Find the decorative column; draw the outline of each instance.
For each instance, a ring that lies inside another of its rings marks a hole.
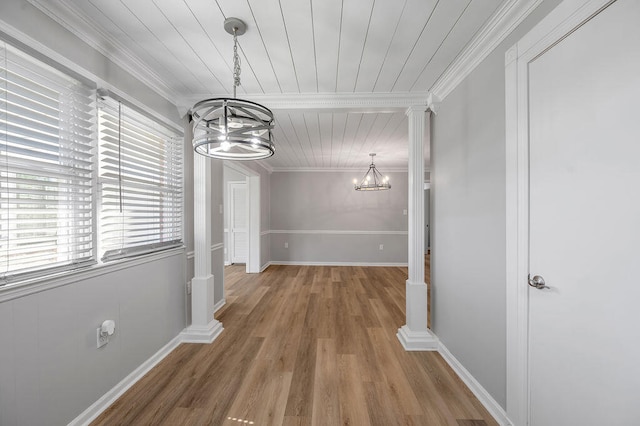
[[[211,215],[211,197],[209,185],[211,181],[211,160],[204,156],[195,154],[194,159],[194,250],[195,254],[194,277],[192,281],[191,306],[191,315],[192,323],[183,333],[184,341],[194,343],[211,343],[223,330],[222,324],[214,318],[214,279],[211,266],[211,236],[212,232]]]
[[[425,121],[427,106],[422,105],[409,107],[406,112],[408,119],[409,130],[408,199],[408,279],[406,283],[406,324],[398,330],[397,335],[405,350],[412,351],[437,350],[437,340],[427,327],[428,310],[427,306],[427,287],[424,277],[424,146]]]

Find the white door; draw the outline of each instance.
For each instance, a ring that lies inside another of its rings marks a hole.
[[[231,263],[246,263],[247,259],[248,241],[248,228],[247,230],[248,217],[247,212],[248,208],[246,183],[242,182],[229,182],[228,196],[230,203],[229,230],[229,239],[230,259]]]
[[[536,426],[569,425],[640,425],[640,45],[640,0],[618,0],[529,63],[529,213],[529,273],[543,277],[549,289],[529,288],[529,366],[530,424]]]

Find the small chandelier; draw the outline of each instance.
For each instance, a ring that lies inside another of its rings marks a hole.
[[[233,36],[234,45],[233,50],[234,71],[233,98],[222,98],[206,99],[195,104],[190,112],[193,123],[193,146],[196,153],[217,159],[240,160],[255,160],[262,159],[272,156],[275,151],[272,133],[274,126],[274,120],[273,113],[267,108],[257,103],[236,98],[236,90],[240,84],[240,60],[237,50],[237,36],[244,34],[246,30],[246,25],[242,20],[235,18],[227,18],[224,23],[225,30]]]
[[[375,165],[373,161],[373,157],[377,154],[373,153],[370,153],[371,159],[371,163],[368,170],[363,177],[359,184],[357,179],[354,179],[353,183],[356,191],[370,191],[387,190],[391,188],[388,176],[384,176],[377,170]]]

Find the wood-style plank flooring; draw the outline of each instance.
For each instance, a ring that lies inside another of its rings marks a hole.
[[[405,323],[405,292],[406,268],[388,267],[340,267],[272,266],[260,275],[244,275],[244,266],[231,266],[226,269],[226,305],[216,316],[224,325],[224,331],[212,345],[182,344],[121,397],[92,424],[99,425],[237,425],[242,424],[265,425],[496,425],[495,421],[436,352],[405,352],[396,337],[397,329]]]

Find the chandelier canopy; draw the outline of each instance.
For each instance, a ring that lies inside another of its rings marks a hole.
[[[371,159],[371,163],[368,170],[358,184],[358,179],[354,179],[353,183],[356,191],[370,191],[389,190],[391,187],[388,176],[384,176],[377,170],[373,160],[373,157],[377,154],[373,153],[370,153]]]
[[[257,103],[236,98],[236,90],[240,84],[240,60],[237,50],[237,36],[246,33],[246,23],[236,18],[229,18],[225,20],[224,27],[227,32],[233,35],[234,44],[233,53],[234,71],[233,98],[216,98],[203,100],[195,104],[190,112],[193,122],[193,145],[195,152],[212,158],[234,160],[255,160],[262,159],[272,156],[275,152],[272,131],[275,125],[273,114],[269,109]]]

